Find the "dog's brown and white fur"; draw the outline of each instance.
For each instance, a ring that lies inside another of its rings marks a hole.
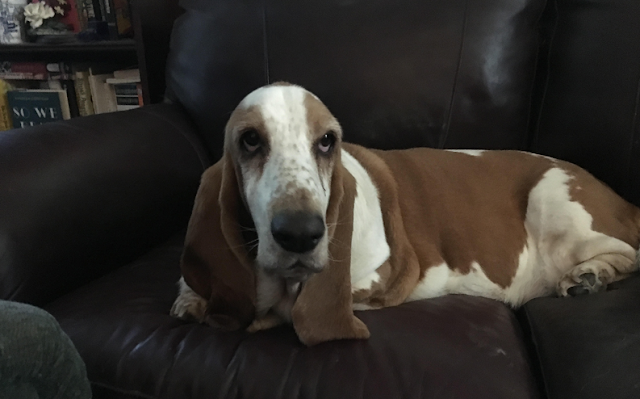
[[[449,294],[467,294],[496,299],[516,307],[533,298],[552,294],[565,295],[597,291],[636,270],[636,251],[640,242],[640,211],[582,169],[562,161],[519,151],[437,150],[424,148],[400,151],[375,151],[344,143],[339,123],[317,97],[299,86],[278,83],[255,90],[239,104],[226,127],[225,154],[234,166],[242,201],[248,209],[257,240],[252,259],[256,282],[256,318],[249,330],[260,330],[290,319],[290,311],[308,276],[321,271],[335,254],[330,253],[331,227],[340,228],[340,218],[335,226],[327,226],[314,248],[301,254],[287,251],[274,240],[271,229],[273,216],[283,210],[301,210],[327,216],[334,172],[341,165],[355,180],[350,251],[350,281],[354,309],[370,309]],[[179,295],[171,312],[178,317],[189,315],[204,320],[208,302],[181,279]],[[254,135],[247,140],[247,131]]]

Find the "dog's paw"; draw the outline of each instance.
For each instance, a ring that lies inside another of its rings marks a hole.
[[[284,323],[284,320],[275,314],[270,313],[253,321],[251,325],[245,330],[250,333],[254,333],[258,331],[265,330],[275,327]]]
[[[180,319],[200,322],[204,322],[207,308],[207,301],[205,300],[194,292],[190,290],[182,290],[176,299],[170,311],[170,315]]]
[[[594,273],[587,272],[574,277],[570,275],[565,276],[560,282],[558,286],[558,294],[561,296],[577,296],[595,293],[606,289],[606,284]]]

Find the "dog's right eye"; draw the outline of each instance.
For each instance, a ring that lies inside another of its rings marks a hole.
[[[254,130],[248,130],[242,134],[241,138],[241,142],[243,147],[247,152],[252,153],[256,152],[260,148],[262,144],[259,134]]]

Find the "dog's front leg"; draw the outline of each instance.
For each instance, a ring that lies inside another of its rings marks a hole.
[[[259,280],[258,289],[258,301],[261,306],[259,310],[258,316],[246,330],[251,333],[272,328],[285,323],[291,323],[291,310],[300,291],[301,284],[297,282],[293,283],[284,280],[269,276],[262,275],[263,279]],[[270,307],[265,310],[266,305]],[[264,285],[260,286],[261,281]],[[262,298],[262,303],[259,302]]]

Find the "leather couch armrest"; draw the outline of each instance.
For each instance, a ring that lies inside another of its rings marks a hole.
[[[136,110],[95,116],[45,124],[26,129],[0,132],[0,298],[41,305],[135,258],[186,226],[201,174],[209,162],[189,119],[178,105],[161,104],[144,107]]]

